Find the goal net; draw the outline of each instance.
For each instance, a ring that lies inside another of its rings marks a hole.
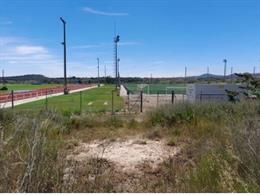
[[[144,91],[146,88],[148,94],[149,92],[149,85],[147,84],[138,84],[137,86],[137,90],[140,91]]]
[[[171,94],[172,92],[173,91],[177,88],[175,87],[166,87],[165,90],[165,94]]]

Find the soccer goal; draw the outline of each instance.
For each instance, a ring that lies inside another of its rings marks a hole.
[[[175,91],[176,87],[169,87],[169,86],[165,88],[165,94],[169,94],[170,92],[170,95],[172,91]]]
[[[144,89],[146,89],[148,94],[149,94],[149,85],[147,84],[138,84],[137,86],[137,90],[140,91],[144,91]]]

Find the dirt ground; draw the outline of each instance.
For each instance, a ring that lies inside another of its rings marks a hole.
[[[94,141],[90,143],[80,143],[76,148],[74,152],[67,157],[68,160],[74,160],[80,162],[90,158],[102,158],[114,163],[120,170],[128,172],[137,171],[139,165],[145,162],[150,164],[152,168],[153,166],[155,169],[157,165],[162,162],[167,158],[174,156],[179,150],[179,147],[167,146],[167,143],[163,140],[158,141],[143,139],[134,138],[126,140],[121,140],[119,139],[115,141]]]
[[[118,183],[118,191],[130,191],[136,188],[134,187],[143,176],[147,170],[147,168],[151,171],[156,170],[157,167],[166,160],[176,155],[180,152],[181,148],[180,146],[168,146],[166,140],[161,139],[157,141],[139,137],[131,137],[126,139],[107,140],[101,141],[97,140],[87,143],[81,143],[73,149],[73,150],[66,158],[67,165],[65,169],[63,179],[67,187],[78,181],[74,176],[77,172],[75,169],[75,165],[78,167],[83,167],[92,163],[91,167],[89,169],[91,170],[86,177],[88,181],[95,180],[99,175],[104,176],[113,168],[113,175],[118,174],[121,176],[124,175],[125,180]],[[80,172],[85,171],[87,168],[81,168]]]

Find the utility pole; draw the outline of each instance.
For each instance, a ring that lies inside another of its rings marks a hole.
[[[255,76],[256,72],[256,67],[254,65],[253,72],[253,76]]]
[[[69,92],[67,86],[67,77],[66,62],[66,22],[61,16],[60,19],[63,24],[63,40],[62,44],[64,47],[64,95],[68,94]]]
[[[226,79],[226,72],[227,64],[227,60],[225,59],[223,60],[224,64],[224,82]]]
[[[118,61],[117,54],[118,42],[120,41],[120,37],[118,34],[114,39],[114,56],[115,74],[116,84],[116,88],[120,87],[119,86],[118,71]]]
[[[100,87],[100,83],[99,74],[99,58],[97,58],[97,62],[98,76],[98,87]]]

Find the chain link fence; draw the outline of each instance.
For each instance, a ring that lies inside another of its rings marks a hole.
[[[127,96],[124,96],[127,107],[127,111],[131,113],[133,113],[144,112],[155,108],[165,104],[170,104],[175,105],[173,104],[181,103],[186,101],[186,95],[184,94],[175,94],[175,92],[173,91],[169,94],[163,94],[158,92],[157,94],[146,94],[141,91],[141,92],[137,94],[127,93]]]
[[[41,92],[32,91],[28,92],[15,92],[13,91],[0,95],[0,107],[6,109],[13,109],[17,111],[29,111],[50,110],[54,110],[66,113],[101,112],[110,113],[112,114],[125,112],[125,103],[123,98],[119,96],[118,90],[116,90],[111,86],[98,87],[94,86],[88,86],[88,89],[80,88],[77,90],[71,91],[71,93],[67,95],[63,95],[63,91],[56,93],[53,92],[53,89],[44,89],[40,90]]]

